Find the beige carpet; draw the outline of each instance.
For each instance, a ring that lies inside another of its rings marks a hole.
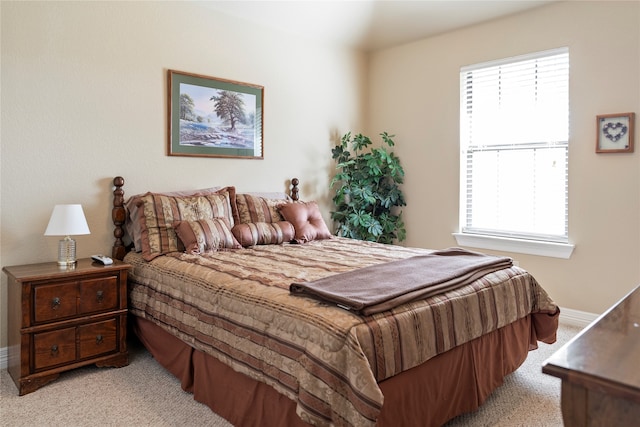
[[[212,412],[205,406],[194,401],[191,394],[183,392],[177,380],[158,365],[143,348],[135,344],[131,346],[130,365],[119,369],[102,369],[91,366],[64,373],[55,381],[31,394],[19,397],[15,386],[6,369],[0,372],[0,426],[155,426],[197,426],[230,427],[229,423]],[[549,356],[578,332],[580,327],[561,325],[558,342],[553,345],[541,344],[539,349],[530,353],[524,365],[506,378],[504,385],[497,389],[477,412],[461,416],[448,423],[446,427],[461,426],[510,426],[545,427],[562,426],[559,404],[560,380],[541,373],[541,365]]]

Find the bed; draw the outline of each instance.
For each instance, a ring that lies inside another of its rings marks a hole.
[[[438,258],[438,251],[357,241],[330,235],[315,203],[298,201],[298,180],[293,178],[290,194],[237,194],[234,187],[218,187],[188,192],[140,194],[125,200],[123,177],[115,177],[113,194],[114,258],[124,260],[132,266],[129,276],[130,323],[136,335],[157,361],[180,380],[182,388],[236,426],[402,426],[439,426],[460,414],[476,410],[507,375],[517,369],[539,342],[554,343],[560,310],[528,272],[513,265],[500,268],[434,294],[427,294],[365,313],[315,296],[294,293],[292,284],[311,284],[394,265],[405,265],[421,258]],[[377,273],[365,282],[375,289]]]

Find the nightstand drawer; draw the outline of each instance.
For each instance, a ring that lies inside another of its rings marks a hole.
[[[75,316],[77,313],[77,286],[76,282],[63,282],[50,285],[39,285],[34,287],[34,321],[38,323]]]
[[[115,351],[117,348],[117,323],[116,319],[112,319],[106,321],[85,325],[79,327],[79,344],[80,342],[79,356],[81,359]]]
[[[76,328],[68,328],[49,332],[39,333],[34,335],[34,369],[38,370],[52,366],[59,365],[71,362],[76,359],[76,347],[75,336]]]
[[[118,276],[109,276],[101,278],[87,280],[83,280],[80,284],[80,313],[84,314],[88,313],[115,309],[118,305]]]
[[[7,370],[17,386],[19,395],[30,393],[57,378],[61,372],[92,364],[102,367],[119,367],[128,365],[127,336],[127,271],[131,266],[116,259],[111,265],[99,265],[90,258],[82,258],[72,267],[62,268],[54,262],[12,266],[1,268],[7,276],[8,359]]]

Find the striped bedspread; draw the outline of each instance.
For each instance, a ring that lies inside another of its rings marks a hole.
[[[124,260],[134,266],[129,276],[130,310],[134,315],[151,320],[195,348],[207,353],[250,377],[268,384],[297,403],[297,412],[304,421],[316,425],[373,426],[384,400],[377,383],[398,373],[416,366],[441,353],[533,313],[556,313],[557,307],[531,275],[516,266],[492,273],[470,284],[436,296],[402,305],[391,310],[364,317],[314,299],[291,295],[288,288],[292,282],[310,281],[359,268],[429,253],[428,250],[385,245],[337,238],[301,244],[269,245],[240,250],[222,251],[201,256],[175,253],[146,262],[139,254],[131,253]]]

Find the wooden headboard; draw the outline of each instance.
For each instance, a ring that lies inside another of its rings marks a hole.
[[[114,230],[113,234],[115,239],[112,249],[112,258],[122,260],[130,248],[124,244],[123,238],[125,234],[124,226],[127,214],[124,205],[125,200],[123,187],[125,182],[124,177],[118,176],[113,179],[113,184],[115,188],[113,191],[113,198],[112,219],[114,226]],[[292,177],[290,187],[290,197],[295,201],[299,200],[299,180]]]

